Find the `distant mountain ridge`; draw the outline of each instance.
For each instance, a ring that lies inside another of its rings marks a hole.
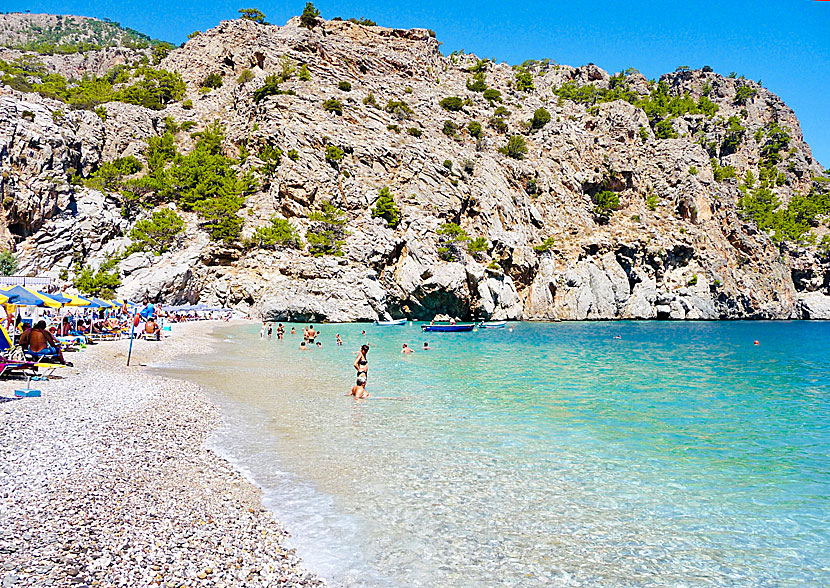
[[[105,19],[71,15],[34,14],[28,13],[8,13],[0,15],[0,45],[10,48],[34,51],[40,53],[72,53],[80,51],[108,47],[124,47],[132,49],[143,49],[163,42],[130,28],[122,27],[119,23]]]

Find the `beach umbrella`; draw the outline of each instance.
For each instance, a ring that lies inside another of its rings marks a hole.
[[[92,301],[85,297],[75,294],[69,294],[70,302],[66,303],[67,306],[82,307],[88,307],[92,305]]]
[[[0,293],[0,304],[6,304],[8,301],[8,297],[6,296],[1,292]]]
[[[21,306],[32,306],[41,307],[45,306],[60,307],[61,305],[55,301],[51,301],[48,305],[44,297],[41,297],[18,285],[3,290],[2,294],[8,298],[7,304]]]
[[[98,305],[97,307],[102,308],[110,308],[115,305],[111,303],[95,297],[91,297],[91,301]]]
[[[71,298],[58,293],[52,294],[47,293],[39,291],[34,291],[28,288],[26,289],[35,294],[43,298],[47,299],[52,300],[62,305],[66,305],[67,303],[71,302]]]

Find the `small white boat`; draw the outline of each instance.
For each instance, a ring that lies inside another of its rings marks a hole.
[[[480,324],[480,327],[484,329],[498,329],[506,327],[506,321],[495,321],[493,322],[485,322]]]
[[[407,324],[407,319],[397,319],[399,320],[379,321],[374,321],[374,324],[378,326],[403,326]]]

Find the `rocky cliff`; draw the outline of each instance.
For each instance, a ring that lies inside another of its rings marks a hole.
[[[468,317],[539,320],[604,319],[830,318],[830,272],[826,176],[803,139],[796,115],[778,97],[753,81],[685,68],[651,81],[633,70],[613,76],[593,65],[576,68],[543,61],[516,68],[463,55],[442,56],[433,33],[425,29],[404,30],[317,19],[309,29],[294,18],[282,27],[245,20],[226,21],[170,52],[157,67],[181,75],[186,94],[156,110],[115,100],[101,105],[105,112],[69,108],[59,99],[8,84],[0,87],[0,151],[2,206],[0,237],[19,257],[24,270],[72,280],[79,264],[95,267],[114,256],[122,281],[118,294],[175,303],[199,301],[236,307],[271,319],[366,320],[389,317],[431,318],[437,313]],[[170,131],[180,154],[192,150],[202,132],[217,119],[224,129],[223,156],[233,158],[235,171],[256,178],[256,189],[245,193],[241,210],[226,213],[243,219],[240,238],[215,240],[205,231],[205,216],[175,198],[145,198],[137,208],[119,188],[84,185],[105,163],[131,155],[147,166],[148,142]],[[345,213],[336,254],[314,255],[310,246],[263,245],[250,237],[273,219],[286,219],[305,243],[319,221],[321,209],[331,203]],[[131,228],[160,208],[178,208],[187,228],[169,250],[159,253],[129,249]],[[145,54],[123,47],[45,59],[36,67],[66,76],[75,67],[100,75],[115,65],[137,63]],[[386,186],[401,213],[397,224],[371,214]]]

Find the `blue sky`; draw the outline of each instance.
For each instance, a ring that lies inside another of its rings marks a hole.
[[[733,71],[757,81],[783,98],[801,120],[803,132],[817,160],[830,166],[830,16],[830,3],[811,0],[707,1],[667,2],[590,0],[586,2],[526,0],[520,3],[491,0],[399,0],[387,3],[356,0],[314,2],[325,18],[365,16],[389,27],[422,27],[434,29],[445,53],[460,49],[514,64],[529,59],[549,58],[563,64],[578,65],[593,62],[612,73],[633,66],[651,78],[685,65],[695,68],[708,64],[723,75]],[[265,13],[269,22],[280,24],[302,11],[304,0],[288,3],[265,0],[202,0],[97,2],[90,0],[6,0],[3,10],[59,13],[106,17],[161,39],[181,44],[190,32],[214,27],[220,20],[236,17],[238,8],[257,7]]]

